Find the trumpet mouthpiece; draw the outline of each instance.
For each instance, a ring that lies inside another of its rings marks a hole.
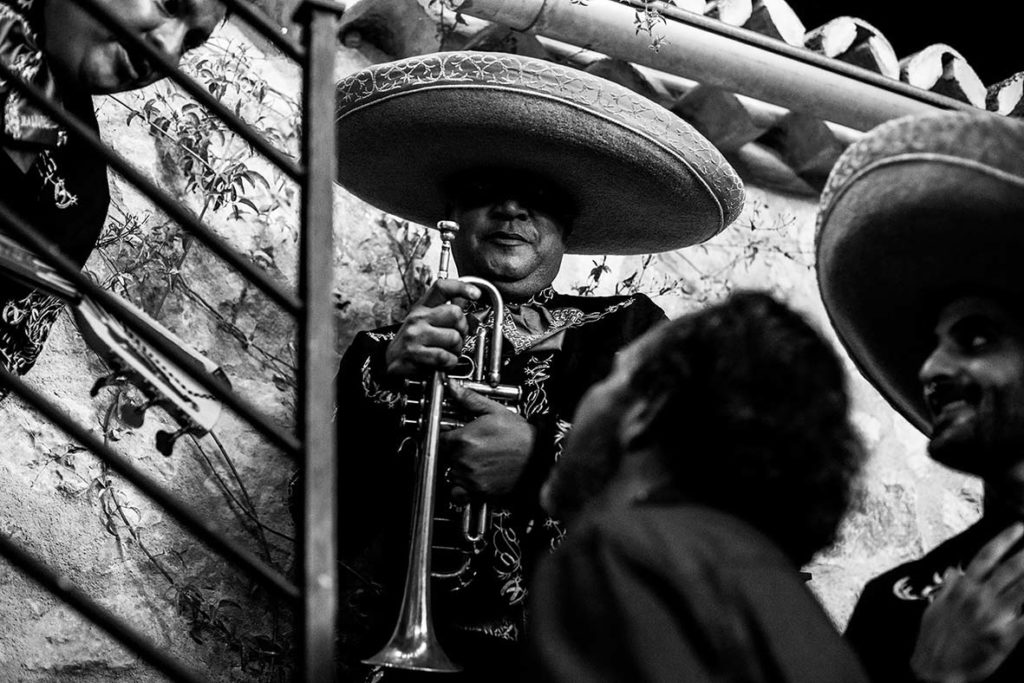
[[[448,220],[437,221],[436,228],[441,234],[443,240],[452,240],[460,228],[457,222]]]

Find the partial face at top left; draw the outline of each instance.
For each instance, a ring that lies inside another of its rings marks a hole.
[[[93,94],[115,93],[146,86],[162,77],[143,56],[129,52],[116,38],[112,30],[106,28],[72,0],[44,0],[44,20],[45,28],[44,49],[48,62],[63,90]],[[127,29],[177,63],[185,52],[204,43],[225,15],[225,8],[215,0],[98,0],[101,4],[118,17]]]

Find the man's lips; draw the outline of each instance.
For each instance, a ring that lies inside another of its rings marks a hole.
[[[924,396],[926,404],[936,423],[946,421],[968,410],[973,410],[979,397],[979,392],[976,387],[969,385],[949,383],[936,383],[925,386]]]
[[[526,236],[518,232],[505,230],[499,230],[490,233],[485,237],[486,241],[492,242],[503,245],[531,244],[531,240]]]
[[[950,422],[959,416],[964,415],[968,412],[973,410],[973,406],[965,401],[961,400],[948,403],[936,410],[932,409],[933,418],[933,422],[938,425]]]

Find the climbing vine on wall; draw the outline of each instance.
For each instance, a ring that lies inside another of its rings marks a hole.
[[[233,343],[234,351],[218,350],[223,356],[246,356],[254,371],[279,390],[284,414],[294,405],[295,367],[292,322],[239,277],[236,289],[217,288],[221,280],[209,281],[209,255],[196,253],[197,241],[160,212],[137,199],[129,187],[116,185],[108,223],[99,241],[90,274],[104,286],[162,320],[172,299],[212,325],[218,344]],[[222,122],[166,80],[145,90],[109,98],[124,114],[124,123],[152,135],[158,151],[158,183],[181,198],[201,221],[228,235],[228,240],[285,287],[293,266],[277,264],[277,245],[295,240],[298,188],[284,173],[258,156]],[[245,681],[289,681],[292,666],[291,613],[245,581],[210,581],[210,559],[190,546],[177,545],[165,535],[150,535],[139,496],[103,467],[86,486],[104,527],[126,555],[139,554],[153,569],[155,579],[166,584],[165,598],[183,619],[189,638],[213,652],[230,653]],[[182,69],[284,154],[297,155],[300,110],[293,95],[276,90],[261,74],[263,56],[247,45],[216,38],[184,59]],[[286,574],[295,546],[290,529],[267,521],[267,512],[238,464],[241,454],[235,443],[219,439],[216,432],[201,439],[182,439],[171,457],[208,481],[220,515],[236,520],[235,536],[248,537],[260,559]],[[107,442],[122,440],[142,426],[141,395],[131,386],[115,385],[113,391],[100,395],[99,426]],[[280,480],[286,480],[290,470],[282,460]],[[190,257],[205,267],[187,267]],[[55,464],[67,471],[67,456]]]

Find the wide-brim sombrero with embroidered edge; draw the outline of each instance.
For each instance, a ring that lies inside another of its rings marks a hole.
[[[740,212],[744,198],[740,178],[716,148],[687,123],[658,104],[608,80],[542,60],[497,52],[441,52],[376,65],[351,75],[338,84],[336,104],[338,184],[379,209],[426,226],[446,217],[445,183],[458,174],[482,168],[501,168],[533,174],[557,182],[578,210],[566,251],[581,254],[631,254],[663,252],[702,242],[722,231]]]
[[[845,150],[832,171],[821,198],[816,237],[818,285],[826,310],[839,339],[861,372],[901,414],[927,435],[931,428],[917,372],[935,345],[934,329],[940,309],[958,295],[989,294],[1011,302],[1024,300],[1024,277],[1020,275],[1024,257],[1024,122],[978,111],[974,113],[943,113],[903,118],[881,125]]]

